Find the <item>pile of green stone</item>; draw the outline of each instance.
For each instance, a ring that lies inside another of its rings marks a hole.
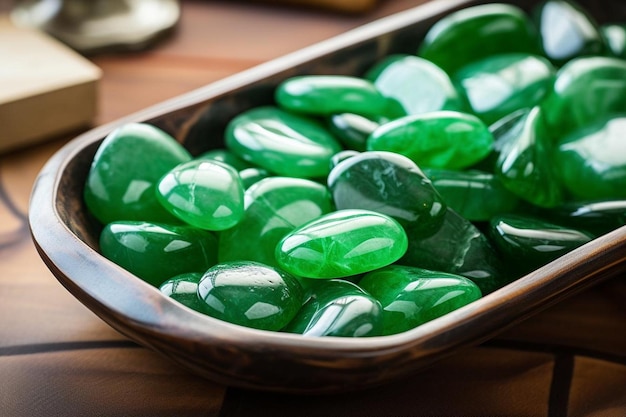
[[[104,225],[100,240],[101,254],[190,308],[226,321],[254,328],[322,336],[373,336],[400,333],[466,305],[602,234],[623,225],[626,212],[626,28],[622,25],[599,26],[579,7],[570,2],[549,0],[528,13],[506,4],[480,5],[449,14],[430,29],[416,55],[391,55],[359,77],[310,75],[287,79],[276,88],[274,105],[250,109],[230,121],[225,133],[224,148],[193,157],[164,131],[145,124],[128,124],[109,134],[96,153],[85,188],[85,201],[91,213]]]

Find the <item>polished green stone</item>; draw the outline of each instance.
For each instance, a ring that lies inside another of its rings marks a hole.
[[[475,116],[469,114],[451,111],[441,111],[403,117],[385,124],[374,131],[367,141],[367,150],[374,151],[388,151],[398,153],[406,156],[413,160],[421,168],[432,167],[437,168],[462,169],[478,162],[490,153],[493,142],[493,137],[484,123]]]
[[[217,238],[213,233],[188,226],[172,225],[135,221],[118,221],[106,225],[101,233],[99,241],[101,253],[108,259],[151,284],[158,287],[166,280],[183,273],[196,272],[203,272],[216,263],[217,259]]]
[[[516,6],[499,3],[490,4],[468,7],[452,13],[441,19],[431,27],[418,51],[418,55],[434,63],[450,74],[454,74],[458,69],[471,62],[479,60],[485,57],[503,53],[519,52],[524,53],[538,53],[536,29],[525,12]]]
[[[359,284],[363,289],[380,301],[383,309],[383,334],[388,335],[400,333],[411,329],[456,310],[477,300],[482,296],[480,289],[470,280],[461,276],[421,268],[398,265],[393,265],[369,273],[363,277]]]
[[[303,291],[297,279],[284,271],[254,262],[231,262],[217,264],[206,271],[198,284],[198,293],[204,313],[227,322],[258,329],[276,331],[281,329],[291,321],[297,313],[303,302]]]
[[[248,189],[249,187],[263,179],[270,177],[271,175],[267,170],[260,168],[246,168],[239,171],[239,175],[244,189]]]
[[[542,108],[536,106],[510,126],[510,133],[502,147],[495,168],[495,174],[506,188],[523,200],[540,207],[555,207],[562,203],[564,198],[563,186],[559,183],[553,156],[553,141],[544,122]]]
[[[441,196],[446,205],[450,207],[467,220],[474,221],[489,221],[494,215],[512,211],[520,204],[517,196],[506,189],[501,183],[497,177],[490,173],[477,170],[459,171],[435,169],[425,169],[424,173],[431,180],[434,187]]]
[[[407,246],[407,236],[401,225],[387,215],[365,210],[337,210],[301,226],[284,237],[276,247],[276,259],[280,267],[297,276],[308,278],[337,278],[346,277],[370,271],[390,264],[396,261],[405,253]]]
[[[569,192],[577,201],[626,199],[626,114],[618,117],[611,117],[578,130],[563,138],[559,143],[553,159],[557,167],[562,182]]]
[[[558,73],[553,87],[542,105],[549,128],[561,137],[570,133],[575,130],[604,119],[614,113],[626,113],[626,60],[610,57],[585,57],[575,59],[564,65]]]
[[[541,213],[547,218],[555,223],[564,225],[568,227],[586,231],[596,237],[600,236],[620,227],[626,225],[626,200],[606,200],[608,201],[586,202],[567,202],[560,206],[551,210]]]
[[[378,118],[383,117],[395,118],[406,114],[400,104],[395,100],[385,97],[374,85],[371,81],[358,77],[339,75],[305,75],[291,77],[280,83],[275,90],[275,99],[279,106],[287,110],[313,115],[326,116],[343,113],[351,113]]]
[[[490,223],[489,236],[499,252],[509,266],[514,268],[518,275],[522,275],[540,267],[582,245],[590,241],[593,237],[588,233],[578,230],[565,227],[533,217],[517,215],[501,215],[493,218]]]
[[[360,337],[377,336],[382,335],[383,325],[383,314],[380,302],[353,283],[345,280],[337,279],[317,280],[308,291],[308,298],[296,316],[283,331],[311,336]]]
[[[293,114],[272,106],[266,106],[250,109],[240,114],[230,121],[226,129],[225,136],[226,145],[230,150],[241,158],[275,174],[280,175],[304,178],[321,177],[328,174],[330,158],[337,152],[341,150],[341,146],[335,138],[317,121],[301,115]]]
[[[407,252],[398,263],[404,265],[412,266],[464,276],[472,280],[480,289],[483,294],[487,294],[511,282],[515,277],[508,276],[497,254],[485,235],[472,223],[462,217],[451,209],[448,209],[442,225],[434,234],[423,235],[409,230],[408,237],[409,241]]]
[[[366,150],[366,143],[369,136],[375,129],[379,127],[382,122],[377,120],[356,114],[350,113],[343,113],[333,115],[328,118],[328,126],[329,130],[346,148],[358,151],[362,151]]]
[[[201,159],[214,160],[220,162],[225,163],[231,166],[238,171],[253,167],[253,165],[245,161],[232,152],[226,149],[213,149],[199,155],[194,159]]]
[[[548,0],[542,2],[533,11],[533,19],[538,30],[540,43],[543,54],[559,66],[576,57],[583,56],[604,54],[608,50],[597,24],[589,14],[575,2],[563,0]]]
[[[245,211],[244,216],[240,223],[233,228],[220,232],[219,247],[219,262],[230,261],[247,260],[260,262],[272,266],[278,266],[275,257],[275,248],[278,243],[285,235],[301,225],[333,210],[331,196],[326,186],[310,180],[284,177],[270,177],[253,184],[245,193]]]
[[[389,56],[378,63],[367,72],[366,78],[372,81],[378,90],[384,95],[398,101],[403,107],[407,114],[419,114],[433,111],[446,110],[465,111],[467,107],[465,102],[456,89],[447,73],[436,65],[425,59],[412,55],[398,54]]]
[[[348,159],[361,154],[361,152],[352,150],[343,150],[345,151],[341,151],[334,155],[331,159],[331,171],[340,163]]]
[[[454,75],[454,79],[467,100],[473,113],[489,125],[518,110],[532,107],[540,103],[552,86],[556,71],[552,64],[546,58],[535,55],[516,53],[510,53],[491,56],[464,66]]]
[[[165,281],[164,283],[160,285],[159,290],[165,295],[196,311],[202,311],[202,307],[197,292],[199,282],[203,275],[203,273],[197,272],[191,272],[178,275]]]
[[[86,181],[84,192],[84,199],[89,212],[103,224],[118,220],[140,220],[162,222],[176,221],[174,216],[164,209],[158,201],[155,192],[156,185],[162,176],[179,164],[191,160],[191,155],[167,133],[151,125],[136,123],[129,123],[118,128],[109,134],[100,145],[93,159]]]
[[[609,24],[600,26],[600,32],[604,37],[609,48],[613,56],[623,59],[626,59],[626,24],[623,23],[619,24]]]
[[[416,228],[423,232],[434,231],[440,226],[446,211],[446,205],[427,177],[412,160],[397,153],[368,151],[343,161],[332,169],[327,180],[335,205],[339,209],[362,209],[378,212],[394,218],[405,228]]]
[[[182,164],[174,168],[160,180],[157,186],[157,198],[165,208],[175,216],[190,225],[203,229],[217,231],[232,227],[238,223],[243,216],[244,209],[243,196],[243,185],[237,171],[231,165],[213,160],[196,159]]]

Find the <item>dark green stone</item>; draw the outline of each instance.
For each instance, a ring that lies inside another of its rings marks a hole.
[[[471,62],[479,60],[485,57],[503,53],[519,52],[524,53],[538,53],[536,29],[524,11],[515,6],[501,3],[495,3],[469,7],[456,11],[441,19],[428,31],[424,40],[418,51],[418,55],[434,63],[450,74],[454,74],[457,70]]]
[[[167,296],[196,311],[202,311],[202,307],[197,292],[198,284],[204,273],[198,273],[193,272],[179,275],[165,281],[159,288],[162,293]]]
[[[382,125],[372,133],[367,142],[367,150],[374,151],[389,151],[404,155],[411,159],[422,168],[428,167],[454,169],[461,169],[472,165],[483,159],[490,153],[493,142],[493,137],[484,123],[475,116],[469,114],[451,111],[440,111],[416,115],[406,116]]]
[[[364,337],[381,335],[383,322],[382,307],[376,299],[352,282],[336,279],[317,281],[308,289],[308,298],[296,316],[283,331],[311,336]]]
[[[604,37],[607,44],[613,56],[623,59],[626,59],[626,24],[623,23],[619,24],[609,24],[600,26],[601,33]]]
[[[297,279],[286,272],[255,262],[234,262],[218,264],[207,270],[200,281],[198,287],[198,295],[201,301],[203,312],[208,315],[227,322],[258,329],[276,331],[281,329],[295,317],[303,302],[303,291]]]
[[[367,139],[374,130],[379,127],[382,122],[363,116],[351,113],[341,113],[329,117],[328,120],[329,131],[338,138],[341,143],[346,146],[346,148],[358,151],[365,151]]]
[[[470,280],[461,276],[419,268],[397,265],[393,265],[367,274],[358,284],[380,302],[383,309],[383,334],[388,335],[400,333],[414,328],[420,325],[449,313],[479,299],[481,295],[480,289]]]
[[[188,226],[160,224],[136,221],[117,221],[105,226],[100,236],[100,250],[103,256],[156,287],[160,286],[164,281],[182,273],[197,272],[202,273],[217,262],[217,238],[213,233]]]
[[[280,267],[296,276],[307,278],[340,278],[368,272],[395,262],[405,253],[407,246],[407,236],[401,225],[387,215],[365,210],[338,210],[315,219],[301,226],[284,237],[276,247],[276,259]]]
[[[253,165],[245,161],[232,152],[226,149],[212,149],[214,150],[207,151],[196,157],[196,159],[204,159],[213,160],[225,163],[231,166],[238,171],[253,167]]]
[[[589,234],[579,230],[568,228],[535,218],[518,215],[503,215],[494,217],[490,223],[490,230],[489,235],[497,249],[509,266],[514,266],[518,275],[522,275],[540,267],[582,245],[590,241],[593,237]]]
[[[320,177],[328,175],[330,159],[341,147],[336,139],[317,121],[303,116],[290,113],[275,107],[267,106],[250,109],[240,114],[230,121],[225,132],[225,139],[228,149],[243,159],[278,175],[305,178]]]
[[[89,211],[103,224],[119,220],[140,220],[160,222],[177,222],[176,218],[163,208],[157,199],[155,191],[156,185],[162,176],[179,164],[191,160],[191,155],[167,133],[151,125],[136,123],[128,123],[110,133],[100,145],[93,159],[84,190],[84,199]]]
[[[550,220],[558,224],[562,224],[568,227],[586,231],[597,237],[616,229],[622,226],[626,225],[626,200],[606,200],[608,201],[588,202],[569,202],[559,207],[543,213]]]
[[[230,261],[247,260],[260,262],[272,266],[278,266],[275,259],[275,248],[278,242],[287,234],[299,226],[333,210],[330,193],[325,185],[304,179],[281,177],[270,177],[253,184],[245,193],[245,211],[243,219],[233,228],[220,232],[219,247],[219,262]]]
[[[405,228],[415,228],[424,233],[435,230],[440,226],[446,211],[446,205],[425,174],[408,158],[395,153],[370,151],[362,153],[343,161],[332,169],[327,180],[335,205],[339,209],[363,209],[382,213],[394,218]]]

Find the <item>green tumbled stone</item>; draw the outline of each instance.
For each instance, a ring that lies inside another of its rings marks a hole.
[[[243,216],[244,207],[243,200],[243,186],[238,173],[231,165],[213,160],[207,160],[197,159],[182,164],[174,168],[160,180],[157,186],[157,198],[166,209],[178,218],[190,225],[203,229],[217,231],[229,228],[237,224]]]
[[[313,115],[326,116],[343,113],[352,113],[365,116],[395,118],[405,115],[404,111],[398,102],[381,94],[371,81],[353,76],[333,75],[307,75],[290,77],[278,85],[275,91],[275,99],[279,106],[291,111]]]
[[[451,312],[481,298],[481,291],[472,281],[461,276],[414,267],[398,265],[393,265],[367,274],[359,283],[362,288],[380,301],[383,309],[383,334],[388,335],[400,333],[406,331]]]
[[[103,224],[119,220],[140,220],[160,222],[172,222],[176,219],[160,205],[155,192],[157,182],[170,170],[179,164],[191,160],[191,155],[167,133],[151,125],[136,123],[131,123],[122,126],[109,134],[100,145],[94,157],[84,188],[84,199],[89,211]]]
[[[378,212],[394,218],[405,228],[415,228],[424,233],[435,230],[440,226],[446,211],[446,205],[430,181],[412,160],[396,153],[371,151],[359,154],[340,163],[332,169],[327,180],[335,205],[339,209],[362,209]]]
[[[196,311],[202,311],[202,306],[197,293],[198,285],[203,273],[196,272],[192,273],[181,274],[167,280],[162,284],[160,285],[159,290],[165,295]]]
[[[514,266],[519,276],[542,266],[572,250],[590,241],[593,237],[588,233],[578,230],[564,227],[545,221],[526,216],[516,215],[503,215],[494,217],[490,223],[490,231],[489,235],[498,250],[502,255],[509,266]]]
[[[225,163],[231,166],[238,171],[253,167],[253,165],[245,161],[232,152],[226,149],[215,149],[202,153],[194,159],[200,159],[213,160]]]
[[[286,272],[255,262],[233,262],[216,264],[205,272],[198,286],[198,295],[201,301],[203,313],[227,322],[258,329],[276,331],[281,329],[292,320],[302,305],[303,299],[303,291],[297,279]]]
[[[226,145],[231,151],[243,159],[278,175],[306,178],[321,177],[328,174],[330,158],[337,152],[341,150],[339,143],[320,123],[307,117],[290,113],[275,107],[266,106],[251,109],[242,113],[229,122],[225,134]]]
[[[508,276],[497,254],[485,235],[469,221],[465,219],[451,209],[448,209],[443,223],[438,231],[430,235],[423,235],[413,232],[408,233],[409,242],[407,252],[398,263],[405,265],[412,266],[464,276],[472,280],[480,289],[483,294],[487,294],[511,282],[515,277]]]
[[[256,183],[245,191],[245,211],[244,216],[240,223],[233,228],[220,232],[219,247],[219,262],[230,261],[247,260],[260,262],[272,266],[278,266],[275,257],[275,248],[278,242],[287,234],[303,224],[319,217],[333,210],[331,196],[326,186],[312,181],[304,179],[281,177],[270,177]]]
[[[552,132],[558,132],[559,138],[575,130],[604,119],[612,114],[626,112],[626,61],[617,58],[607,57],[586,57],[575,59],[564,65],[558,73],[553,88],[544,101],[542,105],[547,123]]]
[[[506,188],[520,198],[534,205],[542,207],[555,207],[562,203],[564,198],[562,186],[559,181],[553,157],[553,143],[544,122],[542,108],[534,107],[510,126],[510,133],[502,147],[495,168],[495,174]]]
[[[296,316],[283,331],[311,336],[360,337],[377,336],[382,334],[383,317],[381,303],[352,282],[336,279],[319,281],[318,279],[311,287],[308,292],[309,297]]]
[[[626,200],[606,200],[608,201],[588,202],[569,202],[559,207],[543,213],[549,219],[556,223],[588,232],[597,237],[623,226],[626,225]]]
[[[339,152],[332,157],[331,162],[331,171],[340,163],[348,159],[361,154],[361,152],[352,150],[345,150]]]
[[[554,158],[562,182],[575,199],[584,201],[595,200],[613,200],[626,198],[626,115],[618,117],[612,117],[576,131],[562,139],[559,143]]]
[[[611,52],[614,56],[622,59],[626,59],[626,24],[612,24],[604,25],[600,26],[600,30],[606,41]]]
[[[442,110],[464,111],[468,107],[459,94],[447,73],[428,60],[413,55],[391,55],[371,68],[366,75],[367,79],[371,80],[381,93],[398,101],[403,107],[406,113],[410,115]]]
[[[459,90],[465,95],[473,113],[487,124],[491,124],[520,109],[533,107],[541,102],[551,88],[553,83],[556,70],[548,60],[542,57],[534,55],[517,53],[510,53],[491,56],[462,67],[454,76],[454,80],[459,86]]]
[[[197,272],[204,272],[217,261],[217,238],[213,233],[188,226],[160,224],[136,221],[117,221],[105,226],[100,236],[100,250],[103,256],[156,287],[160,286],[164,281],[182,273]]]
[[[276,259],[280,267],[297,276],[308,278],[337,278],[346,277],[370,271],[390,264],[396,261],[405,253],[407,246],[407,238],[404,229],[394,220],[386,215],[364,210],[338,210],[305,224],[284,237],[276,247]]]
[[[607,49],[605,42],[596,23],[586,11],[574,2],[562,0],[546,0],[533,10],[533,17],[539,32],[540,43],[543,54],[559,66],[576,57],[590,55],[600,55],[605,53]]]
[[[380,126],[381,122],[359,115],[351,113],[341,113],[329,117],[328,121],[329,131],[337,137],[341,143],[345,145],[348,149],[352,149],[358,151],[365,151],[367,139],[374,130]]]
[[[500,4],[487,4],[468,7],[452,13],[440,20],[428,31],[424,40],[418,51],[418,55],[434,63],[450,74],[454,74],[458,69],[471,62],[490,56],[503,53],[519,52],[524,53],[538,53],[536,29],[524,11],[514,5]]]
[[[433,185],[441,196],[446,205],[453,209],[464,218],[471,221],[489,221],[494,215],[512,211],[518,206],[519,200],[516,195],[507,190],[493,174],[479,170],[458,171],[435,169],[425,169],[424,173],[431,180]]]
[[[260,168],[246,168],[239,171],[239,175],[244,189],[248,189],[249,187],[263,179],[270,177],[271,175],[267,170]]]
[[[374,151],[388,151],[407,156],[422,168],[431,167],[436,168],[461,169],[473,165],[485,157],[490,153],[493,142],[493,137],[484,123],[473,115],[450,111],[441,111],[403,117],[382,125],[372,133],[367,142],[367,150]]]

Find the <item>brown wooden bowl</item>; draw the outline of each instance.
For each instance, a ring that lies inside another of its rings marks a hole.
[[[453,10],[480,3],[472,0],[438,0],[381,20],[228,78],[115,122],[92,130],[70,142],[49,160],[35,183],[30,206],[30,225],[33,238],[41,257],[59,281],[79,300],[115,329],[139,343],[163,354],[193,372],[224,384],[264,390],[307,393],[336,392],[359,389],[384,383],[412,373],[429,364],[464,347],[476,344],[576,292],[626,269],[626,226],[599,238],[469,305],[405,333],[390,336],[354,339],[330,337],[317,338],[251,329],[223,322],[193,311],[161,294],[158,290],[101,256],[98,251],[98,238],[101,227],[88,216],[82,193],[89,166],[99,144],[108,133],[123,123],[137,121],[151,123],[170,133],[194,155],[223,145],[222,134],[226,123],[240,112],[255,106],[272,103],[272,93],[279,81],[297,74],[337,74],[360,75],[380,58],[392,53],[414,53],[428,28],[441,17]],[[626,17],[626,5],[622,2],[588,0],[581,3],[601,21]],[[528,9],[535,1],[519,0],[512,3]]]

